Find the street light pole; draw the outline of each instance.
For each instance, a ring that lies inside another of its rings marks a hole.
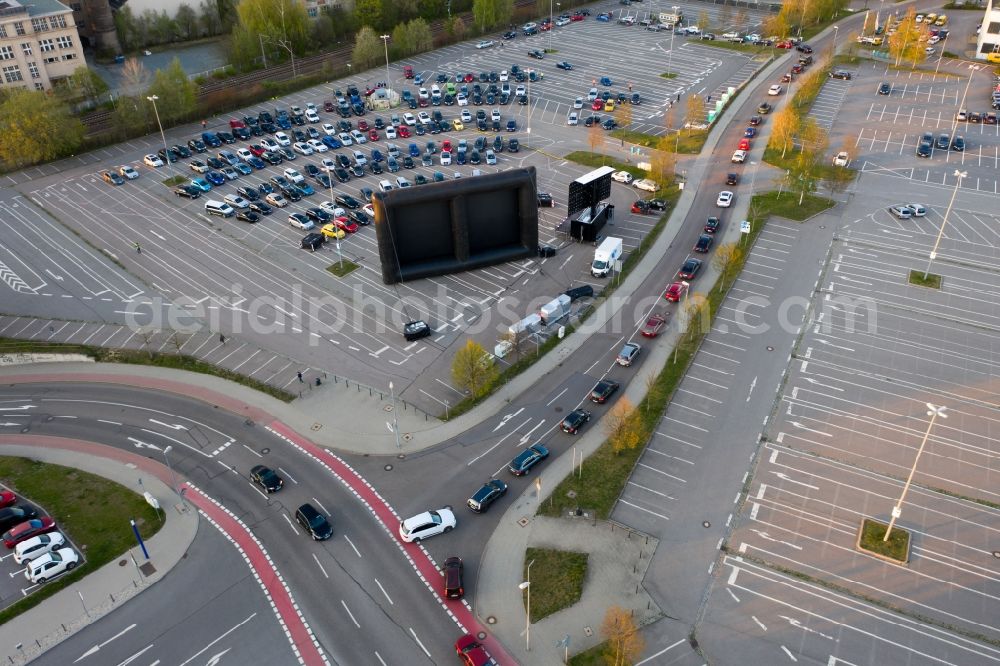
[[[384,44],[385,53],[386,69],[386,78],[385,85],[388,91],[390,74],[389,71],[388,45],[388,41],[391,35],[381,35],[381,39],[383,40]],[[391,104],[391,98],[390,100],[390,106]]]
[[[834,33],[831,45],[831,58],[836,55],[836,44],[837,38],[839,34],[839,26],[834,25],[833,28],[835,32]]]
[[[168,445],[162,452],[162,453],[171,475],[171,487],[174,492],[181,496],[182,501],[184,499],[177,486],[176,476],[169,460],[168,454],[172,449],[172,445]]]
[[[393,419],[393,429],[395,437],[395,441],[397,449],[401,448],[399,436],[398,422],[394,394],[394,385],[392,381],[390,381],[389,386],[391,395]]]
[[[526,576],[527,580],[519,584],[518,588],[523,591],[527,590],[527,598],[526,627],[525,631],[526,641],[526,651],[530,651],[530,600],[531,596],[530,581],[530,569],[535,560],[533,560],[527,565]]]
[[[892,530],[897,519],[901,513],[901,506],[904,501],[916,469],[918,462],[923,451],[928,438],[937,417],[947,418],[946,407],[942,406],[938,407],[930,403],[925,403],[928,409],[927,414],[931,419],[926,430],[900,497],[892,511],[892,517],[886,531],[883,543],[888,541]]]
[[[927,278],[933,261],[936,257],[938,247],[943,235],[943,232],[948,221],[952,207],[963,179],[968,176],[967,172],[957,170],[953,173],[956,178],[956,184],[951,197],[934,245],[930,253],[928,265],[923,276],[925,281]]]
[[[974,64],[971,69],[969,78],[958,109],[953,119],[953,126],[952,133],[956,132],[958,119],[958,112],[964,111],[967,96],[974,74],[980,67]]]
[[[146,96],[147,98],[152,104],[154,109],[154,113],[161,135],[163,142],[165,154],[164,158],[168,166],[170,162],[169,157],[169,149],[167,145],[163,128],[159,118],[156,102],[159,99],[157,95]]]

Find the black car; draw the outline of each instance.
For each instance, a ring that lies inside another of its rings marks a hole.
[[[360,178],[365,176],[365,172],[362,166],[357,165],[353,165],[350,169],[352,176],[356,178]]]
[[[292,186],[280,188],[281,193],[284,197],[290,201],[295,202],[300,201],[303,197],[301,191],[297,188]]]
[[[275,192],[274,188],[272,184],[268,182],[261,182],[258,186],[258,190],[261,196],[265,196],[266,195]]]
[[[315,177],[316,182],[323,188],[328,189],[332,186],[332,182],[327,174],[323,173],[319,173]]]
[[[309,219],[315,222],[319,226],[331,221],[332,217],[327,211],[316,207],[306,209],[305,213]]]
[[[537,248],[537,256],[540,258],[550,258],[555,256],[557,252],[556,248],[550,245],[544,244],[539,244]]]
[[[250,468],[250,480],[252,481],[269,493],[277,493],[285,483],[279,475],[272,469],[263,465],[256,465]]]
[[[540,50],[534,49],[536,50],[529,51],[528,54],[531,57],[539,60],[544,59],[544,53]]]
[[[236,139],[231,133],[222,131],[217,133],[217,136],[222,143],[227,144],[231,144],[235,143]]]
[[[762,102],[757,109],[757,114],[768,114],[772,110],[772,106],[767,102]],[[751,125],[755,124],[751,120]]]
[[[203,141],[199,139],[193,139],[188,141],[188,147],[193,151],[199,153],[205,153],[207,149]]]
[[[402,164],[403,168],[410,169],[415,168],[415,164],[413,158],[408,155],[402,158]],[[398,171],[398,166],[396,170]]]
[[[709,217],[706,222],[703,229],[705,233],[710,234],[714,234],[720,229],[721,223],[720,219],[716,217]]]
[[[594,288],[590,285],[581,285],[583,286],[568,289],[563,293],[570,297],[572,302],[581,298],[592,298],[594,295]]]
[[[667,208],[667,203],[665,200],[656,198],[658,199],[652,199],[647,201],[648,206],[651,211],[660,212],[664,212]]]
[[[470,154],[469,159],[469,163],[473,165],[477,165],[481,163],[481,157],[479,151],[473,150]]]
[[[178,161],[179,157],[172,147],[171,149],[160,148],[157,153],[161,160],[165,163],[171,162],[170,163]]]
[[[519,152],[519,142],[517,138],[512,138],[508,144],[508,152],[515,153]]]
[[[639,93],[632,93],[630,100],[630,103],[634,105],[640,105],[641,103],[641,97]]]
[[[361,207],[360,202],[350,195],[336,195],[335,202],[346,209],[357,209]]]
[[[540,443],[536,443],[524,450],[513,459],[508,466],[508,470],[515,476],[522,476],[528,473],[532,467],[548,457],[549,453],[548,449]]]
[[[795,47],[797,51],[807,54],[813,54],[813,48],[807,44],[801,43]]]
[[[931,143],[925,141],[920,143],[917,148],[916,153],[917,156],[923,158],[927,158],[931,157],[932,151],[932,147]]]
[[[308,249],[315,252],[317,250],[321,248],[326,241],[326,237],[322,233],[316,232],[310,232],[301,239],[300,246],[303,249]]]
[[[491,504],[505,494],[507,490],[507,484],[497,479],[492,479],[488,481],[467,500],[467,505],[470,510],[476,513],[482,513],[486,512]]]
[[[617,121],[613,118],[608,118],[601,123],[601,124],[604,129],[609,131],[614,130],[617,126]]]
[[[342,183],[346,183],[350,180],[350,176],[346,170],[341,167],[337,167],[333,172],[338,181]]]
[[[452,599],[458,599],[464,597],[464,590],[463,573],[464,567],[462,559],[456,556],[446,558],[444,565],[445,597]]]
[[[244,198],[251,202],[258,200],[260,196],[256,188],[252,186],[242,186],[237,188],[237,193]]]
[[[595,386],[591,393],[590,398],[591,401],[599,404],[603,404],[620,388],[620,384],[611,380],[600,380]]]
[[[249,206],[249,210],[263,216],[269,215],[273,210],[270,205],[261,201],[251,202]]]
[[[538,192],[537,197],[537,203],[539,207],[553,207],[554,203],[553,198],[551,194],[546,192]]]
[[[0,509],[0,532],[4,532],[21,523],[38,517],[38,511],[33,507],[29,505],[19,505],[19,506]]]
[[[222,169],[230,165],[229,164],[215,156],[207,157],[207,163],[210,168],[215,169]]]
[[[256,212],[252,211],[248,209],[240,209],[236,214],[236,219],[242,221],[250,223],[257,223],[260,219],[260,214]]]
[[[581,409],[576,409],[566,416],[561,423],[561,429],[568,434],[577,434],[583,425],[591,419],[591,412]]]
[[[693,251],[701,253],[707,253],[711,248],[714,239],[712,235],[708,234],[701,234],[698,238],[694,247],[693,246]]]
[[[346,212],[349,219],[361,226],[369,226],[372,222],[371,218],[364,212],[360,210],[350,210]]]
[[[245,140],[249,140],[251,136],[251,131],[247,128],[233,128],[232,133],[235,139]]]
[[[571,71],[574,67],[569,62],[564,61],[556,63],[556,67],[567,71]]]
[[[739,175],[736,173],[727,173],[726,182],[727,185],[737,185],[739,180]]]
[[[596,115],[589,115],[584,121],[584,126],[590,127],[596,124],[600,124],[600,117]]]
[[[188,158],[192,156],[191,150],[187,147],[179,144],[172,147],[174,151],[180,158]]]
[[[690,280],[697,276],[702,266],[702,261],[694,258],[688,258],[684,263],[678,273],[678,278],[684,280]]]
[[[263,153],[260,157],[266,162],[271,165],[280,165],[284,160],[279,154],[269,151]]]
[[[502,38],[505,40],[511,40],[516,38],[517,34],[515,31],[508,31],[503,34]]]
[[[307,503],[299,507],[296,512],[296,521],[311,535],[314,540],[325,540],[330,538],[333,534],[333,528],[325,516],[316,510],[312,505]]]
[[[842,80],[851,80],[852,76],[851,72],[844,70],[834,70],[829,74],[830,78]]]
[[[951,142],[949,134],[943,133],[939,135],[935,146],[939,149],[946,150],[948,149]]]
[[[878,89],[878,95],[889,95],[891,91],[891,85],[887,82],[882,82]]]
[[[198,199],[201,195],[201,190],[195,186],[189,185],[179,185],[174,191],[175,196],[192,199]]]
[[[951,144],[951,150],[961,152],[965,150],[965,139],[961,136],[956,136]]]
[[[403,334],[406,341],[414,341],[431,335],[432,331],[426,322],[421,320],[416,320],[405,323],[403,329]]]

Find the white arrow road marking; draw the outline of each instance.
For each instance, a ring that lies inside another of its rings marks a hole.
[[[178,424],[170,424],[166,423],[153,419],[149,419],[150,422],[159,425],[172,429],[177,430],[188,430],[188,428],[182,425]]]
[[[3,407],[1,411],[22,411],[38,407],[35,405],[23,405],[25,406],[13,407]]]
[[[145,648],[126,659],[118,664],[117,666],[126,666],[134,661],[151,648],[154,647],[152,643]]]
[[[819,487],[802,482],[792,479],[786,474],[782,472],[771,472],[779,478],[805,487],[814,490],[819,490]]]
[[[1,424],[0,422],[0,426],[17,426],[22,425],[22,424],[11,422],[2,422]]]
[[[138,625],[134,623],[127,627],[120,632],[105,641],[94,646],[84,653],[73,662],[76,663],[89,656],[99,651],[103,647],[126,633]]]
[[[493,432],[495,432],[506,425],[508,421],[522,412],[524,409],[523,407],[511,414],[507,414],[503,416],[499,424],[494,428]]]
[[[750,530],[758,534],[759,537],[767,541],[778,543],[785,545],[797,550],[802,550],[802,547],[792,543],[773,538],[766,532],[758,530]]]
[[[232,649],[228,648],[222,652],[212,656],[206,664],[206,666],[215,666],[220,663],[221,658]]]
[[[185,666],[198,657],[235,630],[246,624],[255,617],[257,613],[255,612],[241,622],[232,627],[210,643],[204,648],[177,666]]]
[[[157,446],[152,444],[146,443],[131,437],[126,438],[133,443],[135,447],[139,449],[146,448],[150,448],[158,451],[162,450]]]

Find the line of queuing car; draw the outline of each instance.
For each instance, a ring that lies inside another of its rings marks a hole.
[[[0,529],[5,548],[12,551],[14,562],[23,567],[23,575],[31,584],[39,585],[75,568],[81,561],[79,553],[68,544],[68,539],[60,532],[54,519],[48,516],[41,516],[36,508],[29,504],[19,503],[16,494],[4,489],[0,494]]]

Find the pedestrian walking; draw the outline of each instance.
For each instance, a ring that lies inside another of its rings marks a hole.
[[[225,345],[226,341],[226,336],[225,338],[224,334],[220,333],[219,338],[219,342],[223,345]]]
[[[297,377],[299,382],[302,383],[304,382],[303,377],[303,375],[301,371],[300,371],[298,372],[297,373]]]
[[[207,120],[203,119],[201,122],[201,124],[204,130],[207,126]]]
[[[137,241],[134,245],[138,254],[141,254],[141,246]]]
[[[681,95],[681,94],[682,93],[678,92],[676,97],[676,101],[679,103]]]

